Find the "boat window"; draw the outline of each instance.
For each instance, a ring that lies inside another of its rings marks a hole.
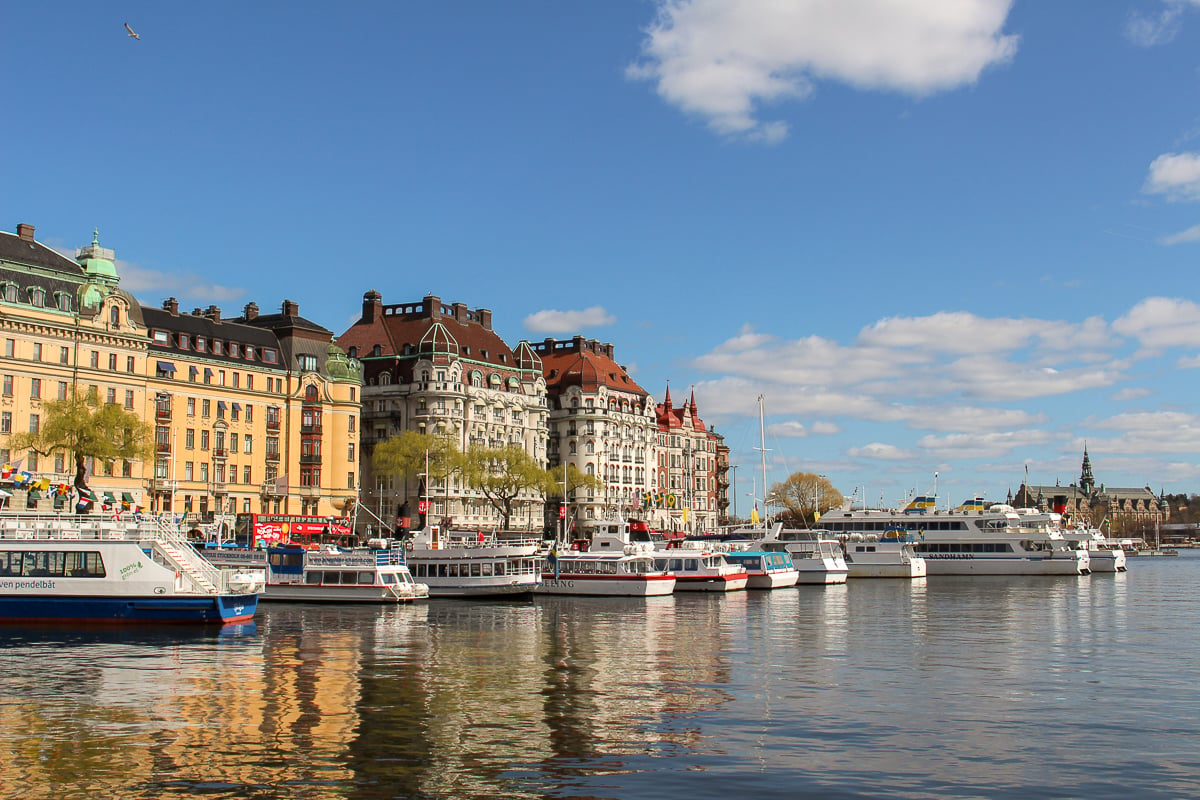
[[[313,585],[320,585],[323,581],[323,573],[320,571],[308,571],[305,576],[305,583]]]
[[[453,563],[448,565],[448,577],[459,577],[459,564]]]
[[[368,571],[363,571],[358,573],[358,585],[373,585],[375,582],[375,573]]]
[[[502,575],[506,574],[507,565],[503,562],[499,562],[495,564],[495,575]]]
[[[384,572],[379,575],[384,585],[391,585],[397,583],[397,575],[389,572]]]
[[[490,561],[482,564],[482,576],[492,576],[493,572],[493,565]]]
[[[481,577],[481,565],[477,562],[470,565],[472,577]]]
[[[437,577],[448,577],[450,573],[449,572],[448,565],[444,563],[439,563],[437,566]]]

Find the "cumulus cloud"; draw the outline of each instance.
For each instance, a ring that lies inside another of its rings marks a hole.
[[[768,436],[784,438],[804,438],[809,435],[809,431],[802,423],[795,421],[787,421],[789,422],[777,423],[766,426],[766,433]]]
[[[1120,414],[1099,422],[1094,426],[1100,429],[1118,431],[1118,436],[1105,439],[1088,438],[1087,444],[1089,451],[1096,453],[1158,454],[1193,453],[1200,449],[1200,418],[1193,414],[1171,411],[1145,411]]]
[[[615,324],[616,318],[607,312],[603,307],[595,306],[580,310],[544,310],[536,312],[526,317],[523,322],[526,329],[540,333],[571,333],[587,328],[601,327]]]
[[[654,82],[659,95],[669,103],[705,119],[715,132],[774,143],[787,135],[786,122],[760,120],[757,107],[767,103],[808,97],[819,80],[837,81],[859,89],[895,91],[918,96],[974,84],[986,68],[1010,62],[1017,50],[1017,37],[1002,33],[1012,0],[840,0],[832,3],[818,0],[657,0],[659,14],[646,31],[641,60],[627,68],[628,77]]]
[[[1022,430],[1024,431],[968,432],[955,433],[942,436],[924,436],[916,443],[927,452],[942,458],[952,459],[971,458],[995,458],[1006,455],[1018,448],[1026,448],[1047,444],[1055,440],[1055,436],[1049,432],[1038,430]]]
[[[1150,394],[1150,389],[1143,387],[1127,387],[1113,394],[1111,400],[1118,402],[1122,402],[1142,399]]]
[[[1200,153],[1168,153],[1157,157],[1150,165],[1149,172],[1143,191],[1149,194],[1164,194],[1170,201],[1191,201],[1200,200]]]
[[[1154,349],[1176,346],[1187,347],[1200,347],[1200,305],[1186,299],[1159,297],[1152,297],[1140,301],[1125,315],[1115,321],[1112,326],[1115,331],[1138,340],[1143,347]]]

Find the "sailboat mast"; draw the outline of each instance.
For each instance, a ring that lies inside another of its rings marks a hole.
[[[758,399],[760,422],[760,445],[761,469],[763,480],[764,493],[763,522],[764,526],[767,515],[767,475],[765,439],[764,400],[764,396],[760,394]]]

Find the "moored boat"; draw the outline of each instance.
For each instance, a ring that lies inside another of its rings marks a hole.
[[[439,526],[430,526],[416,531],[404,542],[407,562],[415,580],[428,585],[430,597],[473,597],[529,595],[541,581],[540,540],[526,537],[501,537],[496,534],[473,531],[442,530]]]
[[[4,515],[0,517],[0,620],[100,623],[233,623],[250,621],[255,614],[263,581],[261,572],[216,568],[191,547],[184,533],[168,523],[152,518],[102,518],[98,515]]]
[[[428,586],[414,581],[401,549],[345,549],[329,546],[319,549],[312,549],[293,544],[284,544],[261,550],[224,549],[212,551],[213,563],[266,569],[266,585],[262,595],[263,601],[282,601],[348,603],[396,603],[424,599],[429,596]]]
[[[748,574],[747,589],[771,589],[795,586],[799,578],[799,573],[787,552],[747,551],[731,551],[725,554],[727,560],[744,568]]]
[[[658,568],[650,551],[636,546],[627,546],[619,550],[585,550],[581,544],[570,549],[559,552],[556,547],[547,552],[540,583],[536,590],[538,594],[564,594],[618,596],[659,596],[671,594],[676,586],[676,575]]]
[[[843,550],[849,578],[924,578],[927,574],[927,566],[924,558],[915,552],[916,540],[904,531],[885,531],[882,536],[874,535],[867,537],[855,534],[843,542]]]

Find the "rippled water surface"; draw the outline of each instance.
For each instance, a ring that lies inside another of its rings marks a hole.
[[[0,797],[44,798],[201,796],[219,798],[712,798],[1200,797],[1200,551],[1176,558],[1131,559],[1129,574],[1066,578],[934,578],[913,582],[858,580],[842,586],[642,599],[545,597],[501,602],[438,600],[399,609],[264,604],[254,624],[207,631],[0,627]]]

